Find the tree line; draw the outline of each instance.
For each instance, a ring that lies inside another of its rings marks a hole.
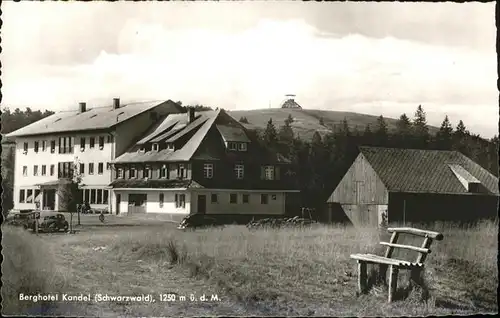
[[[456,150],[470,158],[498,177],[498,135],[488,140],[468,131],[461,119],[454,129],[447,115],[436,134],[430,134],[423,106],[419,105],[412,119],[405,114],[400,115],[394,130],[390,131],[383,116],[379,116],[375,125],[367,125],[363,131],[350,128],[348,121],[344,119],[342,123],[332,131],[322,136],[317,130],[310,141],[303,140],[294,135],[291,125],[294,120],[291,115],[280,125],[276,125],[270,118],[265,129],[258,134],[259,140],[264,146],[279,152],[288,158],[296,167],[301,189],[303,206],[321,208],[349,168],[359,152],[358,146],[373,146],[395,148],[430,149],[439,150]]]

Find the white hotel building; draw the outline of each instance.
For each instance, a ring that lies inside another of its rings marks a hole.
[[[106,209],[112,213],[113,194],[109,186],[112,181],[112,161],[134,145],[137,137],[143,134],[164,115],[181,112],[181,106],[171,101],[162,101],[131,103],[120,106],[120,100],[115,98],[112,105],[87,109],[86,103],[80,103],[77,110],[63,111],[50,116],[15,131],[6,136],[15,138],[14,210],[35,209],[37,201],[44,210],[60,211],[64,210],[59,201],[58,186],[72,176],[74,164],[82,175],[82,187],[84,200],[89,202],[93,209]]]

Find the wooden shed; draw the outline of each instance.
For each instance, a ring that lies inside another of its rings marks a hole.
[[[498,178],[464,155],[455,151],[403,149],[372,147],[360,147],[360,153],[327,201],[334,220],[340,218],[334,214],[343,213],[356,226],[378,226],[394,222],[402,223],[411,222],[456,221],[470,222],[480,219],[497,217],[498,205]]]

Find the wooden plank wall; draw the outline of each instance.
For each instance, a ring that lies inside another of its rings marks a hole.
[[[388,204],[388,191],[374,170],[361,153],[358,156],[341,181],[328,200],[328,202],[337,202],[341,204]]]

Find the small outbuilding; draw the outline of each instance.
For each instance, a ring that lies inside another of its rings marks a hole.
[[[360,153],[336,188],[327,200],[330,212],[335,220],[346,216],[355,226],[379,226],[391,223],[405,223],[410,222],[421,223],[439,221],[471,222],[481,219],[493,219],[497,217],[499,192],[498,187],[498,178],[469,158],[457,151],[427,150],[368,147],[360,147]],[[338,213],[346,214],[339,217]]]

